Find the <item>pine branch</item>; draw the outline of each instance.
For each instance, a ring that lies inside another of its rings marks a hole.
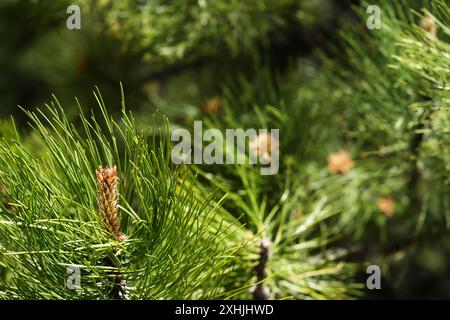
[[[109,168],[104,168],[100,167],[96,172],[97,180],[97,184],[99,191],[99,201],[100,215],[108,232],[110,232],[120,241],[125,240],[125,235],[120,232],[120,219],[118,205],[118,179],[116,166]],[[110,257],[106,256],[103,260],[103,264],[107,267],[114,267],[112,288],[110,294],[111,299],[126,299],[126,281],[120,273],[120,265],[115,265],[115,264]],[[112,252],[113,256],[118,252]]]
[[[111,299],[212,298],[223,294],[222,282],[235,263],[236,242],[224,241],[229,235],[220,218],[215,216],[207,198],[198,199],[192,191],[195,182],[186,180],[181,174],[182,167],[175,167],[167,162],[170,147],[167,140],[162,139],[156,144],[149,144],[150,138],[137,130],[132,115],[125,112],[119,122],[114,121],[108,114],[100,94],[96,94],[102,119],[93,116],[89,122],[81,112],[81,121],[84,131],[76,129],[68,120],[57,100],[45,111],[27,112],[35,131],[46,146],[46,152],[38,157],[18,140],[3,140],[0,144],[0,175],[17,213],[12,212],[0,203],[0,245],[1,263],[8,271],[9,282],[0,281],[0,291],[9,293],[6,298],[13,296],[28,299]],[[67,267],[74,265],[82,269],[81,290],[72,290],[66,287]],[[119,184],[119,175],[126,184]],[[118,189],[126,190],[122,196]]]

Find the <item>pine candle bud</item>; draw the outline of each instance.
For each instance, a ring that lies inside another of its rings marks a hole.
[[[336,153],[330,154],[328,157],[328,171],[332,174],[340,173],[344,175],[348,173],[353,166],[353,161],[350,155],[347,151],[343,150],[341,150]]]
[[[259,156],[265,163],[271,163],[272,157],[272,150],[279,150],[279,141],[272,134],[268,133],[261,133],[253,138],[250,142],[249,147],[250,151],[255,155]]]
[[[393,217],[394,213],[394,211],[395,203],[393,199],[389,197],[385,197],[383,198],[382,198],[377,201],[377,205],[380,211],[388,217],[390,218]]]
[[[434,38],[436,38],[437,33],[437,29],[435,21],[434,21],[430,15],[426,14],[425,14],[422,19],[421,24],[422,28],[427,32]]]
[[[216,96],[205,101],[202,106],[204,111],[209,114],[217,114],[219,111],[221,107],[221,102],[220,98]]]
[[[121,242],[126,238],[120,231],[120,219],[118,207],[118,179],[116,166],[111,168],[105,167],[100,167],[96,171],[97,183],[99,194],[99,202],[100,216],[107,227]]]

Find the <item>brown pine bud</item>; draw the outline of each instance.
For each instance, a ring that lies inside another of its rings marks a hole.
[[[431,16],[427,14],[425,14],[422,19],[421,24],[422,28],[427,32],[434,38],[436,38],[437,32],[437,27],[435,22]]]
[[[220,98],[216,96],[207,100],[204,102],[202,107],[205,112],[209,114],[214,114],[218,113],[221,107],[221,102]]]
[[[97,183],[99,194],[99,203],[100,215],[107,229],[115,235],[118,240],[122,241],[126,238],[120,231],[120,217],[118,207],[118,179],[116,165],[113,168],[101,167],[96,171]]]
[[[328,171],[332,174],[340,173],[344,175],[348,173],[353,166],[353,161],[350,155],[347,151],[343,150],[340,150],[339,152],[331,154],[328,157]]]
[[[394,211],[395,203],[393,199],[389,197],[385,197],[377,200],[377,205],[380,211],[388,217],[391,218],[394,216]]]
[[[266,163],[271,163],[272,159],[272,151],[279,152],[280,143],[278,139],[270,133],[262,133],[252,138],[249,144],[250,151],[253,155],[258,156]]]

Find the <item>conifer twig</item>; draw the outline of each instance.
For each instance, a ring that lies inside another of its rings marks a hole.
[[[96,172],[97,182],[99,193],[99,203],[100,215],[108,230],[112,232],[119,241],[125,240],[125,235],[120,232],[120,218],[117,201],[118,195],[118,184],[117,169],[115,165],[113,168],[105,167],[100,167]],[[126,298],[126,282],[123,278],[120,272],[115,272],[113,287],[110,293],[111,299],[122,299]],[[106,256],[103,261],[105,266],[117,268],[121,266],[116,265],[109,256]]]

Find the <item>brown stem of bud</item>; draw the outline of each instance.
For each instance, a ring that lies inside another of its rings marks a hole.
[[[270,293],[268,289],[262,281],[267,277],[266,272],[266,268],[269,258],[269,249],[271,244],[270,240],[265,238],[261,240],[260,249],[260,255],[259,262],[255,269],[257,281],[258,283],[253,293],[254,300],[268,300],[270,297]]]

